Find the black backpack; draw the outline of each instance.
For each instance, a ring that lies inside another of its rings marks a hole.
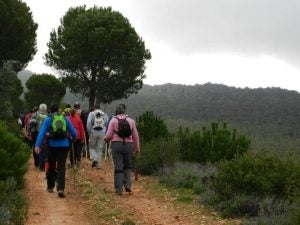
[[[118,136],[123,138],[123,143],[124,141],[125,143],[124,139],[127,137],[130,137],[132,134],[131,128],[128,121],[127,121],[126,117],[123,119],[121,119],[117,117],[115,117],[118,121],[118,131],[114,131]]]

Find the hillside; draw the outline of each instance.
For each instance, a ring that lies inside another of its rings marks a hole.
[[[207,83],[203,85],[197,85],[191,86],[170,84],[150,86],[145,84],[143,88],[138,94],[130,96],[127,100],[116,101],[106,107],[106,110],[111,113],[116,103],[125,102],[128,108],[128,112],[135,117],[142,114],[146,109],[152,111],[166,120],[170,129],[174,131],[181,125],[194,129],[198,129],[212,121],[226,122],[241,133],[248,135],[253,141],[252,147],[257,148],[274,148],[278,150],[295,150],[300,152],[299,147],[300,126],[298,122],[300,119],[300,94],[295,91],[291,91],[279,88],[260,88],[256,89],[228,87],[224,85]]]
[[[193,129],[197,129],[213,121],[227,122],[231,127],[236,128],[242,133],[250,136],[253,140],[253,146],[262,148],[267,147],[275,148],[281,150],[298,150],[300,131],[300,123],[300,93],[279,88],[259,88],[255,89],[245,88],[236,88],[218,84],[207,83],[202,85],[181,85],[175,84],[153,85],[144,85],[142,89],[136,94],[134,94],[127,99],[118,100],[102,107],[108,114],[112,114],[116,104],[122,102],[127,105],[127,111],[134,119],[146,111],[152,111],[165,120],[168,126],[171,131],[176,131],[180,125]],[[73,104],[74,101],[78,100],[82,102],[82,106],[87,109],[88,104],[86,101],[82,101],[80,95],[75,96],[68,91],[62,102]],[[28,73],[18,75],[24,85],[28,77]]]

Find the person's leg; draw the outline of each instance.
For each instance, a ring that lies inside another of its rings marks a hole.
[[[75,150],[76,154],[75,156],[76,162],[80,162],[81,161],[81,157],[83,145],[80,139],[78,141],[77,139],[75,143],[76,143],[75,147],[76,145]]]
[[[115,190],[117,194],[122,194],[123,182],[123,152],[122,154],[123,143],[121,142],[113,142],[112,145],[112,156],[114,164],[114,184]]]
[[[63,192],[65,188],[65,173],[66,167],[65,169],[67,156],[68,154],[69,148],[57,148],[57,179],[58,191],[62,191]],[[62,197],[64,196],[59,196]]]
[[[127,143],[124,145],[124,149],[123,166],[124,164],[123,173],[123,180],[125,189],[127,192],[131,192],[131,176],[132,166],[133,148],[133,144],[131,143]]]
[[[46,169],[47,188],[47,189],[49,192],[53,192],[53,188],[55,187],[56,171],[56,159],[57,155],[55,150],[51,148],[50,148],[47,155],[47,165],[48,165]]]
[[[92,132],[89,138],[90,141],[89,142],[90,158],[93,161],[92,166],[93,167],[97,166],[96,165],[97,157],[96,149],[97,141],[97,137],[94,132]]]
[[[102,152],[105,141],[104,140],[104,136],[99,134],[97,137],[98,137],[97,140],[96,150],[97,156],[97,161],[96,168],[99,169],[100,169],[100,167],[102,156]]]
[[[74,156],[75,158],[74,153],[74,143],[70,142],[70,147],[69,156],[70,166],[73,167],[74,165]]]
[[[37,138],[37,132],[33,132],[32,134],[31,132],[31,138],[30,142],[32,150],[34,160],[34,164],[37,169],[39,166],[39,156],[34,150],[35,143]]]
[[[45,159],[48,145],[47,147],[47,144],[42,144],[40,153],[39,154],[39,167],[40,171],[45,171]]]

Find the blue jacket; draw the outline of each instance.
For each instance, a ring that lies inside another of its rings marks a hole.
[[[48,116],[44,121],[39,131],[37,139],[35,145],[35,147],[41,147],[42,142],[44,137],[49,130],[52,123],[52,117],[50,116]],[[68,138],[65,138],[61,139],[48,139],[48,146],[51,147],[69,147],[70,145],[69,139]],[[76,134],[77,136],[76,130],[73,126],[69,119],[65,117],[66,121],[67,129],[71,135],[72,136],[72,140],[76,140]]]

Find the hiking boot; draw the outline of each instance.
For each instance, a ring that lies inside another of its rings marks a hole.
[[[100,165],[98,161],[96,164],[96,169],[100,169]]]
[[[92,163],[92,167],[96,167],[98,162],[97,161],[93,161]]]
[[[125,187],[125,191],[129,193],[131,193],[133,191],[129,188]]]
[[[122,196],[122,191],[116,191],[116,193],[115,191],[116,195]]]
[[[47,188],[47,190],[49,193],[53,193],[53,188]]]
[[[55,181],[56,191],[58,192],[59,191],[58,187],[58,183],[59,182]]]
[[[60,198],[64,198],[65,196],[64,191],[62,190],[58,190],[58,195]]]

